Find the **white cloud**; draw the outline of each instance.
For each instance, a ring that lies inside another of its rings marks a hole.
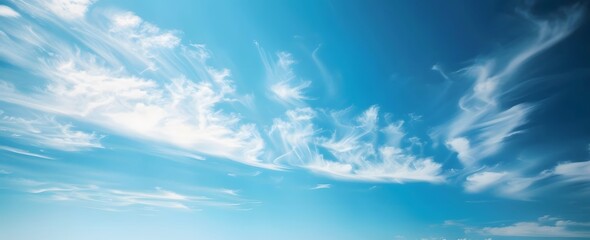
[[[579,223],[567,220],[549,221],[545,218],[535,222],[518,222],[508,226],[494,227],[486,227],[481,229],[481,233],[485,235],[520,237],[543,237],[566,238],[572,237],[573,238],[585,238],[590,237],[590,229],[588,229],[589,223]]]
[[[474,193],[487,190],[491,190],[495,193],[503,197],[516,199],[527,200],[536,195],[543,193],[543,190],[554,187],[559,187],[568,184],[583,182],[590,182],[590,161],[585,161],[581,162],[574,162],[558,163],[555,167],[541,171],[537,174],[528,176],[524,175],[518,171],[514,171],[510,172],[506,171],[497,172],[491,171],[483,171],[469,175],[464,183],[465,191]],[[532,187],[541,180],[546,180],[550,183],[534,188]]]
[[[46,159],[55,159],[53,158],[45,155],[29,152],[31,151],[28,151],[16,148],[5,146],[0,146],[0,150],[8,151],[9,152],[27,156],[29,156]]]
[[[20,17],[20,14],[11,8],[5,5],[0,5],[0,17],[7,17],[11,18]]]
[[[473,162],[473,158],[471,155],[471,151],[470,144],[468,139],[461,137],[457,137],[459,138],[454,138],[447,141],[446,143],[450,150],[454,151],[458,154],[458,158],[464,165],[468,166],[472,164]]]
[[[403,131],[401,122],[380,127],[378,119],[379,111],[377,106],[372,106],[365,111],[351,123],[347,123],[349,118],[345,112],[335,112],[327,119],[321,119],[330,122],[335,127],[330,137],[326,137],[321,134],[329,131],[318,130],[313,123],[318,118],[317,113],[309,108],[287,111],[287,120],[281,119],[275,119],[270,135],[274,134],[280,136],[274,138],[274,144],[282,147],[287,153],[279,157],[281,161],[286,161],[291,165],[306,168],[316,173],[339,179],[358,181],[383,182],[396,182],[415,181],[438,182],[444,181],[441,165],[428,158],[419,158],[403,150],[399,145],[401,140],[406,135]],[[382,134],[382,142],[377,137]]]
[[[179,45],[181,39],[172,31],[163,31],[155,25],[143,21],[142,19],[131,12],[126,12],[122,13],[116,13],[111,16],[112,26],[110,30],[113,33],[126,39],[142,49],[165,48],[173,48]]]
[[[291,85],[289,82],[284,81],[273,84],[269,89],[281,100],[285,102],[294,104],[301,101],[307,99],[303,94],[303,90],[310,86],[311,82],[307,81],[301,83],[297,85]]]
[[[273,98],[281,103],[291,105],[304,106],[303,101],[310,99],[304,94],[304,90],[311,85],[311,81],[304,81],[296,79],[292,66],[295,62],[291,54],[286,52],[278,52],[276,55],[276,60],[266,54],[266,52],[256,43],[262,61],[266,72],[267,84],[269,85],[269,89]]]
[[[531,176],[525,176],[517,171],[482,171],[469,175],[466,179],[463,185],[466,192],[475,193],[485,191],[489,191],[502,197],[520,200],[531,200],[531,198],[538,194],[537,189],[532,188],[534,184],[541,180],[545,179],[552,176],[548,171],[544,171],[539,174]]]
[[[221,189],[220,192],[221,192],[228,195],[234,196],[238,196],[238,192],[237,190],[229,189]]]
[[[72,124],[62,124],[52,117],[42,117],[34,119],[28,119],[10,116],[0,112],[0,135],[4,135],[25,143],[35,145],[39,147],[55,149],[65,151],[77,151],[86,150],[94,148],[104,148],[100,142],[102,137],[94,133],[88,133],[78,130],[74,130]]]
[[[336,113],[332,115],[336,128],[330,138],[322,138],[319,145],[328,151],[329,155],[318,155],[308,167],[314,171],[328,175],[333,177],[352,180],[386,182],[423,181],[430,182],[442,182],[445,178],[441,175],[442,169],[441,165],[428,158],[419,158],[401,148],[400,143],[405,134],[402,128],[403,122],[392,123],[379,127],[379,110],[378,106],[372,106],[356,118],[356,123],[346,123],[345,114],[341,113]],[[383,141],[378,141],[381,133]]]
[[[327,189],[331,188],[333,186],[330,184],[317,184],[317,185],[309,189],[312,190]]]
[[[468,176],[464,184],[466,191],[471,192],[479,192],[489,187],[500,183],[500,181],[503,177],[507,176],[507,172],[481,172]]]
[[[273,161],[281,163],[287,163],[293,165],[300,165],[310,160],[315,154],[312,144],[316,133],[312,120],[315,116],[316,112],[310,108],[297,108],[299,109],[289,110],[285,113],[287,119],[275,118],[268,134],[271,138],[272,142],[279,151],[279,156]]]
[[[85,184],[75,184],[48,182],[37,181],[28,179],[12,179],[8,183],[20,190],[38,197],[51,201],[60,201],[77,202],[84,206],[103,210],[116,211],[139,210],[150,210],[154,208],[165,209],[192,210],[198,210],[203,207],[217,207],[233,209],[239,209],[246,205],[254,204],[253,203],[239,198],[235,190],[219,189],[209,189],[205,188],[201,189],[201,195],[193,195],[183,194],[158,187],[152,190],[143,191],[125,190],[113,188],[102,187],[97,185]]]
[[[498,152],[507,138],[516,133],[516,129],[524,124],[529,113],[534,109],[534,105],[521,103],[505,108],[500,105],[501,97],[510,89],[505,89],[505,84],[515,80],[514,76],[523,66],[527,62],[537,55],[559,42],[572,33],[578,26],[582,18],[583,12],[580,8],[568,8],[561,17],[549,20],[535,19],[527,15],[528,19],[535,25],[536,35],[524,46],[508,56],[506,61],[501,61],[504,57],[500,56],[479,62],[463,70],[468,78],[473,78],[474,83],[471,89],[459,101],[460,112],[449,124],[443,127],[448,147],[459,154],[459,158],[464,164],[469,165],[477,162]]]
[[[61,18],[68,20],[73,20],[84,17],[90,5],[92,5],[96,0],[51,0],[49,1],[39,1],[53,13]]]
[[[585,161],[583,162],[578,162],[560,163],[554,168],[553,173],[560,176],[564,178],[568,181],[586,181],[590,182],[590,161]]]
[[[442,68],[439,64],[436,64],[432,66],[431,70],[438,72],[444,79],[448,80],[449,78],[445,72],[444,72]]]
[[[160,143],[192,153],[196,152],[232,160],[255,166],[274,169],[279,167],[265,162],[261,159],[264,143],[254,124],[242,123],[239,114],[227,111],[219,105],[234,101],[235,92],[229,70],[213,68],[206,63],[207,55],[203,45],[181,45],[174,31],[166,31],[144,21],[132,13],[104,12],[108,23],[96,22],[105,18],[80,19],[76,21],[64,23],[64,31],[69,31],[84,47],[75,46],[62,36],[47,31],[33,22],[26,22],[30,29],[24,29],[19,25],[3,25],[3,30],[13,38],[0,38],[3,47],[0,51],[0,57],[42,78],[46,84],[36,88],[31,92],[22,91],[21,86],[2,81],[0,100],[51,114],[63,115],[103,128],[106,132]],[[45,16],[42,8],[21,3],[23,9]],[[80,136],[78,132],[69,132]]]
[[[137,27],[144,21],[139,17],[131,12],[123,12],[125,13],[120,13],[113,16],[112,19],[112,23],[113,25],[112,30],[117,31],[119,31]]]

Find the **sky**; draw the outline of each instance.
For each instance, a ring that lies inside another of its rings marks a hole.
[[[26,240],[235,239],[427,239],[590,239],[590,40],[588,3],[573,1],[352,1],[304,1],[230,0],[214,1],[16,0],[0,2],[0,239]]]

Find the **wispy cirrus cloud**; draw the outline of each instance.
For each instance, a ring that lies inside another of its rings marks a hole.
[[[49,1],[41,1],[44,7],[48,8],[52,13],[59,17],[64,19],[71,20],[84,17],[89,8],[96,0],[51,0]]]
[[[260,157],[264,144],[254,124],[241,124],[239,114],[224,111],[219,105],[231,101],[235,93],[229,70],[213,68],[206,63],[208,55],[203,45],[182,45],[175,31],[162,30],[129,12],[106,11],[98,12],[99,18],[81,18],[75,21],[63,20],[53,17],[52,10],[17,1],[18,6],[29,14],[47,19],[77,40],[75,45],[63,35],[47,31],[32,20],[24,19],[2,25],[2,31],[12,36],[0,38],[0,42],[7,47],[0,49],[0,56],[9,62],[43,79],[44,85],[30,92],[14,81],[2,83],[0,100],[50,114],[63,115],[104,128],[109,133],[164,143],[189,151],[225,158],[255,166],[276,169],[274,165],[265,163]],[[87,11],[86,2],[67,2],[63,7],[81,14]]]
[[[438,72],[445,80],[449,80],[449,79],[448,75],[447,75],[439,64],[436,64],[431,67],[431,70]]]
[[[312,190],[327,189],[329,189],[333,186],[330,184],[317,184],[317,185],[309,189]]]
[[[304,102],[310,99],[304,92],[311,82],[298,79],[292,68],[295,61],[290,53],[278,52],[275,57],[270,57],[258,46],[272,97],[287,107],[297,107],[286,111],[285,118],[275,118],[266,136],[262,137],[254,123],[242,123],[239,113],[229,111],[219,105],[239,99],[228,69],[217,69],[206,64],[210,54],[204,45],[193,44],[183,45],[178,31],[163,30],[130,12],[96,10],[92,16],[77,16],[76,21],[58,16],[51,9],[16,1],[17,6],[25,13],[54,24],[62,34],[45,30],[33,19],[25,18],[2,25],[2,30],[12,37],[0,39],[5,47],[0,52],[2,58],[42,79],[40,87],[29,89],[8,78],[2,83],[0,100],[49,115],[64,116],[98,127],[105,133],[170,145],[184,151],[229,159],[254,166],[272,169],[300,167],[328,176],[355,181],[373,181],[394,182],[415,181],[442,182],[441,165],[428,158],[420,158],[401,148],[400,142],[404,137],[401,121],[381,127],[377,121],[378,107],[371,107],[353,123],[339,126],[339,122],[349,122],[346,116],[321,117],[331,122],[335,129],[323,130],[315,125],[317,111]],[[67,3],[60,8],[80,14],[89,12],[91,2]],[[377,135],[384,135],[388,140],[384,144],[378,141]],[[271,148],[267,148],[265,137],[270,139]]]
[[[357,181],[382,182],[404,182],[408,181],[443,182],[445,178],[442,173],[442,166],[429,158],[419,158],[401,148],[400,143],[405,134],[402,129],[402,122],[390,123],[382,127],[379,122],[379,111],[377,106],[372,106],[351,122],[346,112],[334,112],[329,116],[321,120],[330,122],[334,129],[330,131],[317,129],[314,120],[320,121],[316,111],[308,108],[287,111],[285,119],[276,119],[270,134],[278,136],[275,140],[275,144],[280,145],[288,151],[277,160],[288,162],[290,165],[303,167],[316,173],[338,179]],[[379,135],[386,140],[380,141]],[[331,132],[331,136],[324,135]]]
[[[94,148],[104,148],[100,142],[102,136],[95,133],[88,133],[83,131],[75,130],[71,124],[66,124],[58,122],[54,117],[39,117],[30,119],[10,116],[2,112],[0,114],[0,134],[6,137],[10,137],[21,142],[43,148],[48,148],[66,151],[77,151],[86,150]]]
[[[19,9],[23,10],[27,14],[57,23],[61,21],[72,23],[79,20],[83,21],[87,13],[91,7],[97,0],[50,0],[46,1],[32,0],[28,1],[24,0],[14,0],[12,1]]]
[[[292,68],[292,66],[295,62],[291,54],[287,52],[277,52],[275,57],[269,56],[260,45],[256,41],[255,43],[259,51],[260,57],[264,66],[269,90],[270,90],[272,98],[273,98],[281,103],[291,105],[302,106],[304,101],[310,99],[304,94],[304,90],[310,86],[311,82],[297,79]]]
[[[316,67],[319,71],[323,81],[323,84],[326,89],[327,94],[331,96],[335,94],[337,89],[336,81],[325,65],[323,61],[320,59],[319,55],[319,51],[322,46],[320,45],[314,49],[311,55],[312,60]]]
[[[532,24],[536,34],[521,47],[509,53],[505,56],[498,56],[478,61],[473,65],[462,70],[466,77],[474,80],[473,86],[459,101],[459,112],[453,120],[443,127],[448,149],[457,153],[462,165],[469,166],[479,165],[480,160],[499,152],[507,138],[524,130],[516,130],[527,121],[527,116],[534,110],[537,105],[533,103],[520,103],[508,106],[502,103],[502,97],[509,89],[506,84],[516,81],[516,74],[523,69],[524,65],[539,54],[553,46],[571,34],[579,25],[584,14],[583,10],[574,6],[564,10],[560,16],[549,19],[540,19],[527,14],[523,14]],[[439,70],[437,66],[434,70]]]
[[[487,191],[491,191],[500,196],[514,199],[529,200],[534,197],[543,194],[544,190],[580,183],[586,183],[590,182],[590,161],[583,161],[579,162],[565,162],[557,163],[553,168],[547,169],[532,175],[526,175],[518,171],[497,171],[485,169],[467,176],[464,185],[465,191],[473,193]],[[542,181],[547,181],[542,186],[537,186]],[[588,191],[588,188],[582,188],[582,190]]]
[[[365,181],[402,182],[408,181],[443,182],[445,178],[442,173],[442,165],[429,158],[420,158],[402,148],[400,143],[406,134],[403,130],[403,122],[388,123],[381,127],[379,119],[379,107],[372,106],[359,115],[353,122],[347,121],[346,112],[336,112],[331,115],[336,127],[329,138],[321,138],[319,142],[321,147],[329,153],[317,155],[315,159],[306,166],[312,170],[337,178]]]
[[[590,223],[584,222],[577,222],[569,220],[565,220],[548,216],[544,216],[539,218],[537,221],[525,222],[518,222],[508,226],[488,227],[481,228],[479,232],[484,235],[519,237],[542,237],[565,238],[586,238],[590,237]]]
[[[310,159],[314,157],[316,151],[314,148],[314,140],[318,130],[316,128],[313,121],[317,113],[312,108],[306,107],[286,111],[284,118],[275,118],[268,134],[271,138],[271,140],[278,152],[276,155],[278,155],[274,161],[279,163],[293,165],[302,164]]]
[[[507,172],[478,172],[467,177],[464,186],[466,191],[471,192],[478,192],[483,190],[498,183],[498,181],[507,176]]]
[[[568,162],[560,163],[550,172],[555,175],[559,176],[568,182],[572,182],[581,181],[590,182],[590,161],[584,161],[582,162]]]
[[[7,183],[16,189],[31,195],[31,197],[38,197],[47,201],[70,202],[75,202],[80,204],[85,207],[94,208],[110,211],[148,210],[163,209],[189,210],[199,210],[205,207],[215,207],[239,210],[257,203],[252,201],[242,199],[237,195],[235,190],[219,189],[205,189],[201,191],[202,195],[197,195],[183,194],[158,187],[150,190],[127,190],[105,187],[94,184],[76,184],[53,182],[48,182],[19,178],[12,178]]]
[[[27,156],[32,157],[40,158],[45,159],[55,159],[52,157],[41,154],[35,153],[21,149],[10,147],[4,146],[0,146],[0,150]]]
[[[132,12],[125,12],[121,13],[114,13],[111,17],[111,24],[110,32],[123,38],[134,44],[140,49],[173,48],[178,46],[181,40],[174,31],[164,31],[152,24],[144,21]]]
[[[330,177],[355,181],[392,182],[421,181],[439,183],[445,181],[444,166],[432,158],[415,154],[407,142],[423,148],[419,138],[408,135],[403,121],[382,121],[378,106],[369,107],[358,116],[341,111],[311,107],[306,101],[312,98],[305,93],[312,83],[296,77],[293,67],[296,61],[290,53],[280,51],[270,56],[257,44],[264,68],[271,97],[288,108],[282,117],[274,118],[271,125],[266,128],[244,121],[240,113],[224,105],[242,98],[235,87],[229,70],[212,67],[207,61],[211,55],[204,45],[183,43],[180,31],[161,29],[131,12],[111,10],[95,10],[91,16],[86,16],[93,1],[60,1],[53,9],[16,0],[19,13],[36,17],[12,18],[0,27],[8,35],[0,38],[0,57],[40,79],[36,88],[30,88],[7,75],[0,87],[0,100],[52,116],[65,116],[101,129],[106,134],[120,135],[172,147],[203,159],[200,154],[228,159],[254,166],[272,169],[299,167]],[[500,151],[506,139],[517,133],[537,104],[521,103],[510,106],[502,106],[503,85],[511,81],[526,62],[566,37],[577,27],[583,11],[572,8],[564,16],[548,21],[530,18],[537,28],[537,35],[525,46],[501,57],[481,61],[460,71],[475,82],[459,102],[459,113],[439,131],[449,150],[459,153],[458,158],[467,168],[479,166],[481,160]],[[493,187],[495,181],[521,175],[502,174],[507,171],[487,172],[469,176],[464,186],[468,192],[479,192]],[[62,133],[88,140],[89,145],[69,149],[82,149],[102,146],[96,134],[73,130],[74,126],[61,124]],[[56,26],[58,32],[46,31],[37,19]],[[324,75],[326,70],[317,57],[317,48],[311,56]],[[63,12],[72,12],[76,22],[55,12],[56,7]],[[521,176],[521,187],[536,181]],[[432,69],[446,76],[438,64]]]

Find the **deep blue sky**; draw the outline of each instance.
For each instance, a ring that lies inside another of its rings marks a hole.
[[[163,1],[58,0],[50,1],[14,1],[0,2],[0,234],[2,239],[180,239],[590,239],[590,93],[590,61],[588,5],[574,1]]]

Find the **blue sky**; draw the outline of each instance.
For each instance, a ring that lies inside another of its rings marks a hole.
[[[21,1],[0,2],[0,233],[1,239],[180,239],[590,239],[590,97],[589,30],[587,4],[570,1],[419,1],[147,1],[77,0]]]

